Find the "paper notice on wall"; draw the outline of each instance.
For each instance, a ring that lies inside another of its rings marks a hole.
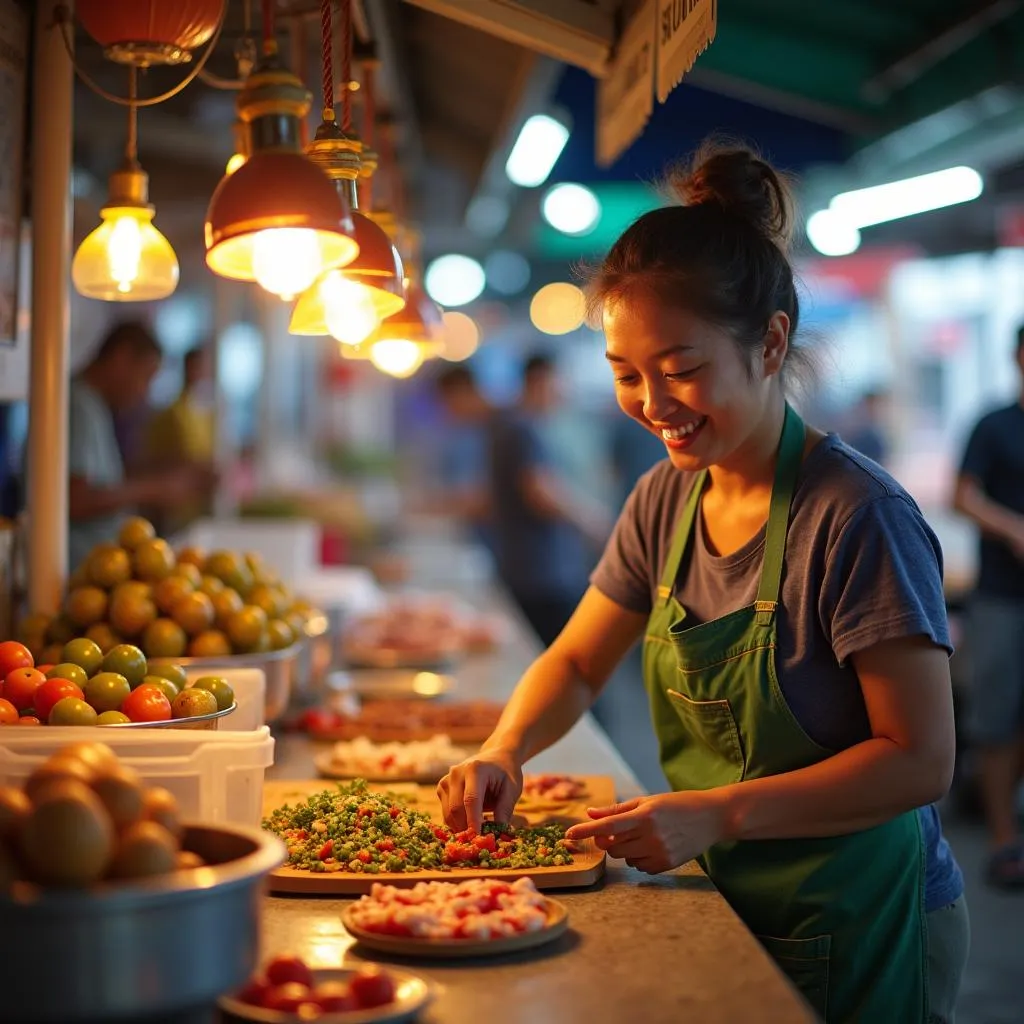
[[[653,109],[657,0],[645,0],[625,28],[604,78],[599,81],[597,91],[597,126],[596,159],[599,166],[609,166],[631,145],[644,129]]]
[[[717,0],[659,0],[657,23],[657,94],[659,102],[664,102],[672,91],[692,68],[697,58],[714,40],[717,26]]]

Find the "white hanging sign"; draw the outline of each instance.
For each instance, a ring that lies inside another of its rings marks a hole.
[[[663,103],[671,92],[692,68],[697,58],[714,40],[717,26],[717,0],[659,0],[657,23],[657,99]]]

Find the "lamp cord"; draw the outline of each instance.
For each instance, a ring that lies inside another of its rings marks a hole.
[[[262,47],[264,56],[269,57],[277,55],[278,49],[275,33],[274,6],[274,0],[262,0]]]
[[[374,142],[376,113],[375,106],[375,62],[372,58],[362,61],[362,81],[364,93],[363,122],[362,140],[365,148],[372,150]],[[372,174],[360,179],[361,205],[368,210],[373,210],[372,183]]]
[[[323,107],[322,117],[324,122],[329,123],[334,122],[335,118],[334,74],[332,48],[333,35],[332,26],[332,6],[333,0],[321,0],[322,81]]]
[[[129,65],[128,127],[125,154],[127,164],[133,164],[137,162],[137,68],[133,65]]]
[[[351,98],[352,82],[353,25],[351,0],[342,0],[341,8],[342,20],[342,66],[341,70],[342,80],[340,84],[343,90],[343,118],[342,129],[347,133],[351,133],[352,125],[352,102]]]
[[[73,23],[70,9],[63,5],[57,8],[54,21],[59,30],[64,46],[76,75],[92,92],[111,103],[124,107],[150,107],[166,101],[179,94],[201,74],[218,41],[225,22],[228,0],[224,0],[216,27],[207,45],[206,50],[186,77],[175,86],[160,95],[141,100],[121,97],[106,90],[82,69],[75,58],[72,34]]]

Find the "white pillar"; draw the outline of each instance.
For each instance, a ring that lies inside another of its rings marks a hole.
[[[230,404],[223,385],[222,334],[237,320],[238,292],[234,284],[214,274],[213,335],[213,376],[215,401],[214,420],[215,425],[214,456],[215,467],[223,474],[232,473],[237,460],[238,440],[233,426],[230,422]],[[237,511],[235,498],[227,479],[222,476],[213,498],[213,514],[222,518],[233,516]]]
[[[28,604],[32,612],[56,613],[67,571],[69,306],[72,216],[71,177],[71,148],[73,117],[73,69],[53,15],[58,4],[50,0],[38,0],[36,7],[31,138],[32,142],[32,257],[31,286],[30,411],[28,447]]]

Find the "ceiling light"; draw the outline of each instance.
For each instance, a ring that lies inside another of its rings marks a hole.
[[[546,194],[542,202],[542,213],[545,219],[553,228],[567,235],[583,235],[594,229],[601,217],[601,205],[594,192],[582,185],[573,183],[563,183],[553,186]]]
[[[506,174],[513,184],[523,187],[535,187],[541,185],[548,178],[568,140],[570,130],[563,123],[545,114],[536,114],[526,120],[506,162]]]
[[[428,266],[425,277],[425,285],[430,297],[443,306],[455,307],[465,305],[475,300],[484,290],[486,279],[483,268],[475,259],[459,254],[449,254],[436,259]]]
[[[856,228],[862,228],[974,200],[983,192],[983,180],[978,172],[966,166],[959,166],[881,185],[841,193],[830,200],[829,209]]]
[[[581,290],[571,283],[559,282],[545,285],[534,296],[530,305],[530,317],[533,324],[538,330],[546,334],[557,335],[567,334],[581,326],[585,318],[586,304],[585,298]]]
[[[505,250],[496,250],[486,257],[484,264],[485,275],[488,286],[503,295],[515,295],[522,291],[529,283],[531,271],[529,262],[519,253]]]
[[[816,212],[807,219],[806,230],[808,238],[815,249],[824,256],[842,256],[851,254],[858,249],[861,239],[860,230],[830,209]]]
[[[205,223],[206,263],[216,274],[231,279],[256,282],[267,291],[287,299],[304,291],[327,269],[351,262],[359,252],[349,210],[328,176],[299,150],[300,125],[310,107],[310,95],[297,77],[280,66],[271,50],[248,77],[236,103],[240,119],[248,124],[251,155],[236,171],[223,177],[210,201]]]
[[[457,362],[467,359],[474,354],[479,345],[480,331],[473,318],[459,311],[448,311],[443,314],[444,334],[444,347],[441,355],[446,361]]]
[[[376,368],[396,378],[406,378],[412,376],[423,365],[424,355],[420,346],[408,339],[396,339],[380,339],[371,344],[369,358]]]

